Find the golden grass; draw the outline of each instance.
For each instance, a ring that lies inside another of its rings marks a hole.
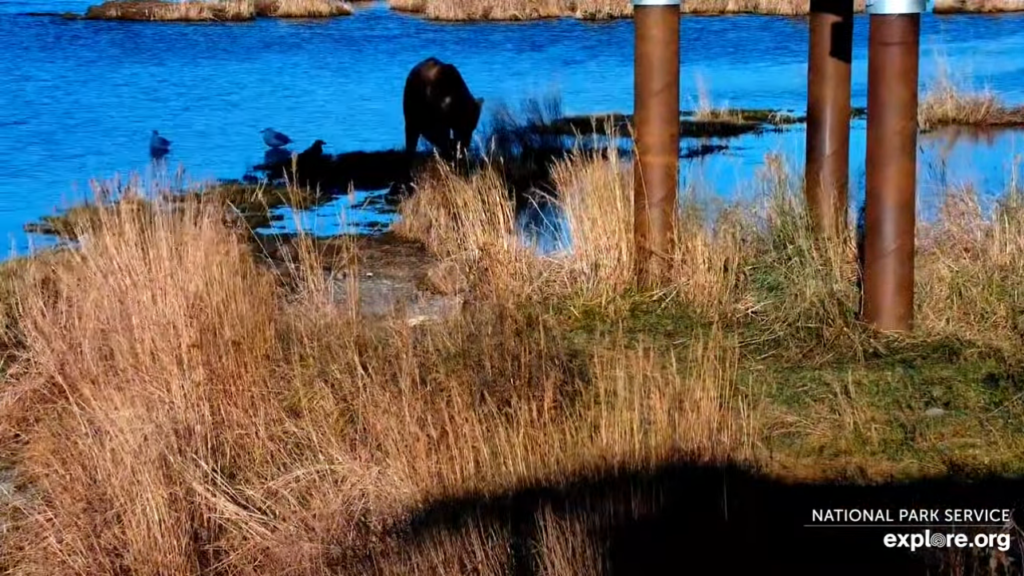
[[[155,11],[154,15],[163,13],[154,19],[183,21],[204,20],[243,20],[251,18],[254,12],[251,0],[223,0],[207,1],[183,0],[185,1],[173,2],[173,6],[169,7],[164,11]]]
[[[338,0],[133,0],[111,0],[88,9],[86,18],[97,19],[155,21],[239,21],[250,20],[258,16],[286,18],[322,18],[348,15],[352,14],[351,5]]]
[[[574,247],[569,255],[540,262],[516,240],[511,208],[499,178],[488,172],[468,180],[446,173],[423,182],[416,196],[401,206],[402,220],[394,227],[398,232],[424,241],[433,252],[444,258],[459,259],[462,266],[505,294],[538,294],[607,303],[632,290],[632,264],[635,252],[632,233],[633,182],[628,166],[613,149],[607,159],[584,154],[555,165],[553,175]],[[819,245],[809,233],[798,184],[781,157],[769,156],[759,180],[761,203],[728,205],[711,218],[697,189],[686,191],[679,209],[674,265],[677,272],[668,290],[689,307],[705,312],[713,320],[753,316],[766,320],[766,327],[777,331],[777,322],[814,324],[826,334],[848,330],[850,317],[857,310],[855,229],[851,220],[842,242]],[[1024,264],[1008,247],[1024,240],[1014,199],[1020,188],[1015,179],[1004,207],[987,221],[978,210],[959,210],[953,220],[918,228],[921,245],[917,306],[924,333],[955,335],[960,329],[995,344],[1015,339],[1014,306],[1000,300],[1008,290],[1015,295],[1010,278],[991,279],[1002,288],[986,299],[980,293],[949,308],[930,296],[941,285],[940,295],[952,290],[950,268],[980,274],[982,270],[1008,270]],[[769,302],[761,301],[749,272],[763,268],[779,286]],[[957,309],[976,306],[993,314],[984,324],[964,326]],[[953,231],[972,230],[970,238],[958,237],[960,248],[934,248],[935,239]],[[949,191],[949,202],[977,203],[970,189]],[[971,286],[958,280],[956,291]]]
[[[565,17],[593,20],[628,18],[632,16],[632,3],[628,0],[483,0],[472,2],[464,2],[457,0],[388,0],[390,7],[395,10],[422,14],[431,19],[451,21],[497,20],[524,20]],[[754,14],[784,16],[800,16],[808,14],[810,9],[810,0],[685,0],[680,7],[681,13],[703,15]],[[936,13],[982,13],[1024,11],[1024,0],[937,0],[935,7]],[[865,0],[855,0],[855,11],[864,12]]]
[[[992,13],[1024,11],[1024,0],[936,0],[934,10],[937,13]]]
[[[287,18],[322,18],[349,15],[353,13],[352,7],[347,3],[336,0],[257,0],[256,9],[258,14],[272,17]]]
[[[255,15],[253,0],[187,0],[173,1],[153,0],[133,1],[109,0],[99,5],[92,6],[87,10],[86,18],[95,19],[153,21],[241,21],[254,19]]]
[[[921,97],[918,109],[918,125],[923,130],[931,130],[948,126],[969,127],[1024,127],[1024,106],[1008,106],[994,93],[987,89],[978,91],[957,86],[950,76],[947,68],[943,67],[934,83]]]
[[[1022,444],[981,404],[980,429],[957,425],[913,438],[915,458],[884,455],[903,412],[871,403],[868,389],[837,383],[803,413],[771,396],[772,373],[747,355],[751,331],[774,348],[793,346],[806,334],[825,355],[861,342],[849,312],[856,307],[852,241],[821,246],[811,238],[793,179],[781,158],[770,157],[759,180],[763,202],[707,214],[693,197],[681,204],[672,284],[665,295],[636,294],[631,284],[633,191],[628,162],[579,153],[555,167],[554,176],[575,243],[571,254],[544,259],[520,246],[505,185],[493,170],[463,177],[440,166],[420,180],[418,193],[402,206],[401,231],[471,276],[475,304],[438,323],[412,327],[402,320],[367,322],[335,304],[315,252],[301,249],[290,271],[299,289],[286,295],[272,272],[258,265],[242,239],[225,227],[219,203],[188,202],[173,209],[130,203],[80,222],[81,248],[20,266],[9,286],[8,328],[19,355],[5,373],[0,404],[0,449],[16,469],[25,502],[0,505],[0,517],[12,523],[1,535],[0,563],[21,574],[338,573],[502,573],[508,569],[509,529],[472,515],[464,529],[436,532],[416,543],[395,532],[417,508],[449,497],[499,495],[531,483],[554,485],[625,469],[648,469],[678,461],[776,466],[764,447],[781,430],[810,445],[810,456],[793,455],[826,476],[837,461],[869,462],[888,473],[902,466],[1013,462]],[[1015,347],[1024,265],[1024,216],[1015,191],[1002,211],[985,219],[961,193],[936,225],[921,228],[917,299],[922,340],[953,334],[996,346]],[[638,516],[658,505],[655,498],[636,492],[563,510],[540,510],[537,558],[551,574],[602,573],[602,545],[590,530],[616,515]],[[696,315],[695,327],[671,341],[627,335],[623,310],[661,297],[659,306]],[[608,331],[582,342],[553,305],[580,315],[592,308]],[[950,455],[946,440],[984,439],[985,452]]]
[[[161,574],[206,570],[219,561],[237,569],[315,567],[322,545],[356,537],[359,524],[382,525],[417,503],[469,490],[496,491],[536,478],[558,478],[617,463],[653,463],[675,453],[708,459],[741,449],[730,394],[737,349],[718,331],[677,359],[689,369],[676,371],[673,358],[618,346],[575,360],[556,344],[527,349],[512,335],[525,329],[547,331],[510,310],[494,309],[417,333],[399,323],[374,329],[327,305],[322,290],[310,291],[296,304],[280,301],[271,274],[257,267],[211,206],[192,206],[186,211],[139,211],[129,204],[123,210],[98,212],[105,221],[78,252],[26,275],[18,300],[24,356],[20,371],[7,377],[14,400],[4,404],[3,437],[25,436],[16,451],[22,478],[44,496],[19,514],[18,530],[5,541],[6,558],[28,572],[59,573],[74,569]],[[295,271],[314,284],[319,281],[301,262]]]

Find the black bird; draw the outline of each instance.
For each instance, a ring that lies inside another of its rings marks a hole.
[[[323,157],[323,146],[327,143],[322,140],[317,139],[311,146],[301,153],[299,155],[298,160],[300,165],[304,162],[302,161],[319,160]]]
[[[150,154],[153,159],[160,159],[167,155],[170,151],[171,142],[159,134],[158,130],[153,130],[151,135],[150,144]]]
[[[323,147],[326,143],[318,138],[312,145],[297,156],[296,163],[296,168],[298,175],[307,185],[311,185],[319,183],[324,162],[324,156]]]

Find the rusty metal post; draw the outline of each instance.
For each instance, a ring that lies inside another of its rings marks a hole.
[[[869,0],[867,8],[869,19],[868,107],[863,292],[863,315],[866,322],[883,331],[906,331],[912,329],[914,301],[918,86],[919,70],[920,14],[925,10],[927,0]]]
[[[634,231],[637,250],[637,274],[641,284],[655,283],[669,272],[674,248],[675,223],[679,157],[679,96],[680,62],[679,58],[680,0],[633,0],[635,35],[634,103],[636,151],[634,163]]]
[[[811,0],[808,71],[805,191],[807,206],[816,231],[830,234],[836,231],[844,231],[847,223],[851,102],[851,68],[854,0]]]

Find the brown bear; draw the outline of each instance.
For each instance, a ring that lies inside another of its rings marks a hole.
[[[463,78],[455,66],[430,56],[412,68],[407,77],[404,91],[403,108],[405,123],[406,153],[410,159],[414,156],[420,135],[439,150],[445,159],[451,160],[456,156],[456,144],[463,154],[468,150],[472,135],[478,125],[484,98],[474,98]]]

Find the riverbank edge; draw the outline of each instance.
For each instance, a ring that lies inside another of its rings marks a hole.
[[[430,21],[454,23],[495,22],[522,22],[567,19],[586,21],[602,21],[629,20],[633,18],[632,5],[628,4],[621,10],[575,8],[556,12],[535,10],[491,12],[486,15],[479,14],[450,12],[443,15],[431,14],[425,0],[385,0],[390,10]],[[680,8],[680,16],[769,16],[795,18],[806,18],[810,13],[809,7],[792,10],[781,10],[774,6],[762,9],[745,7],[741,9],[724,9],[692,3],[682,2]],[[938,2],[931,12],[937,16],[1024,14],[1024,2],[1018,6],[959,3],[951,1],[947,3]],[[865,15],[865,3],[860,1],[855,4],[854,14]]]

